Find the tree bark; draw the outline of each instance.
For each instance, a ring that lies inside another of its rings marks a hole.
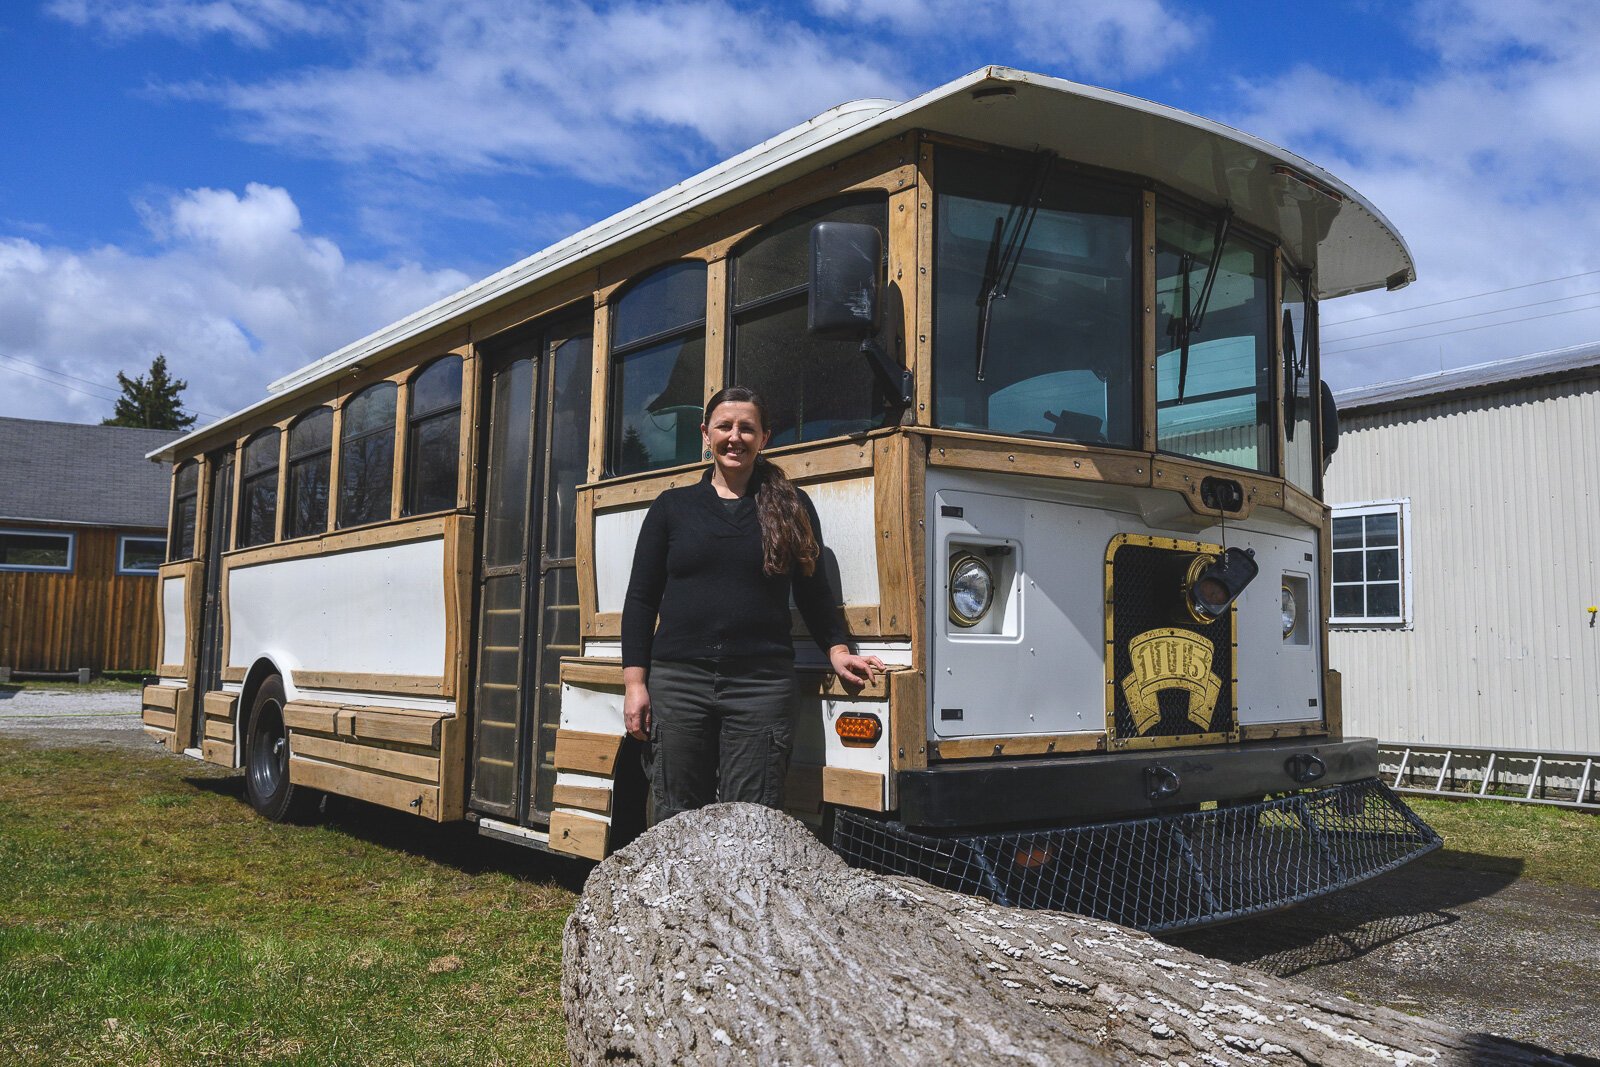
[[[1546,1050],[1356,1003],[1186,951],[1124,927],[1071,914],[1006,908],[909,879],[851,869],[793,818],[759,806],[729,803],[681,815],[655,828],[595,868],[564,931],[562,985],[572,1062],[922,1065],[930,1063],[1381,1064],[1552,1064],[1570,1062]]]

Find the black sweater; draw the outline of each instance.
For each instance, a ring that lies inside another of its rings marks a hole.
[[[731,509],[718,495],[708,473],[698,484],[664,491],[651,505],[640,531],[622,617],[622,651],[624,667],[647,666],[652,658],[674,661],[731,657],[793,655],[789,606],[791,592],[811,635],[825,654],[833,645],[847,643],[848,634],[820,563],[812,576],[764,574],[759,520],[754,498],[756,485]],[[820,523],[810,499],[799,493],[821,547]]]

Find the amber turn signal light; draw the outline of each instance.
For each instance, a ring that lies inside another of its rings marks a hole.
[[[835,722],[836,733],[846,746],[857,747],[870,747],[876,744],[882,735],[882,723],[876,715],[868,713],[848,712],[838,716]]]

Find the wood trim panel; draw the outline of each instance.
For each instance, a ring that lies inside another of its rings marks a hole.
[[[233,768],[235,746],[231,740],[217,740],[208,738],[202,741],[201,750],[204,761],[225,767]]]
[[[1272,723],[1241,726],[1239,732],[1240,740],[1245,741],[1267,739],[1318,736],[1327,734],[1328,730],[1320,721],[1306,723]]]
[[[165,686],[144,686],[142,692],[141,697],[144,707],[158,708],[172,711],[176,711],[179,695],[184,691],[175,687]]]
[[[576,808],[609,816],[612,809],[613,793],[611,789],[606,788],[557,782],[553,787],[552,802],[556,807]]]
[[[224,667],[221,673],[221,677],[224,682],[243,682],[247,676],[248,672],[248,668],[242,667]]]
[[[180,678],[186,676],[187,667],[182,664],[162,664],[156,668],[156,673],[159,677],[166,678]],[[241,680],[243,679],[225,679],[226,680]]]
[[[391,478],[392,479],[390,521],[396,521],[402,518],[405,493],[405,470],[409,458],[407,454],[409,442],[409,397],[414,371],[409,371],[396,382],[396,419]]]
[[[878,583],[880,595],[879,628],[883,636],[910,637],[912,616],[911,561],[909,549],[909,530],[905,511],[907,466],[904,455],[910,444],[906,435],[898,434],[878,443],[874,457],[874,517]]]
[[[1141,266],[1142,327],[1141,332],[1141,417],[1143,449],[1153,454],[1158,446],[1156,303],[1157,294],[1156,217],[1156,196],[1152,190],[1142,192],[1142,225],[1141,238],[1144,244]]]
[[[494,339],[500,334],[533,321],[573,309],[574,305],[592,305],[593,295],[598,283],[598,274],[594,268],[551,282],[546,280],[540,289],[501,308],[482,314],[471,323],[471,332],[480,344]]]
[[[916,397],[915,422],[925,425],[932,421],[933,396],[932,349],[931,338],[933,330],[933,272],[932,265],[935,236],[933,207],[937,177],[934,166],[934,146],[923,139],[917,147],[917,228],[916,325],[914,333],[908,336],[908,357],[914,372],[914,386]]]
[[[765,450],[763,456],[780,466],[793,481],[801,484],[849,474],[868,476],[874,472],[874,452],[880,440],[898,432],[891,427],[865,436],[804,443]],[[699,482],[707,469],[706,463],[700,463],[622,477],[586,487],[596,511],[647,504],[665,490]]]
[[[142,712],[142,721],[147,725],[170,731],[176,731],[176,715],[174,711],[168,711],[155,708],[145,708]]]
[[[621,612],[595,612],[591,621],[591,629],[583,636],[602,638],[616,638],[621,636]]]
[[[433,821],[439,821],[440,805],[440,790],[437,785],[400,779],[356,768],[320,762],[291,752],[289,766],[291,783],[344,795],[401,811],[410,812]]]
[[[830,766],[822,768],[822,798],[826,802],[863,810],[885,811],[885,775],[880,773]]]
[[[1329,521],[1331,510],[1306,493],[1285,480],[1283,510],[1289,515],[1299,519],[1314,527],[1321,527]]]
[[[930,466],[1006,473],[1144,487],[1151,484],[1150,461],[1146,454],[1114,451],[1063,442],[1033,442],[971,434],[961,431],[931,429],[923,431],[929,438],[927,462]]]
[[[213,718],[206,718],[204,725],[204,735],[207,740],[223,741],[231,744],[235,738],[235,726],[231,721]]]
[[[330,432],[329,482],[327,514],[325,518],[324,535],[337,530],[338,502],[342,473],[342,462],[343,424],[346,404],[354,390],[350,382],[341,382],[338,387],[338,395],[330,403],[332,410],[332,423]]]
[[[233,447],[232,476],[233,483],[230,489],[230,506],[227,518],[227,528],[224,533],[224,544],[227,549],[231,549],[236,545],[239,525],[239,515],[241,504],[240,482],[242,477],[244,445],[247,438],[241,437],[236,440]],[[282,440],[280,435],[280,459],[282,454]]]
[[[400,751],[393,749],[355,743],[291,731],[290,737],[291,754],[358,767],[383,774],[437,784],[439,771],[439,760],[433,756]]]
[[[436,513],[425,517],[391,520],[357,528],[314,535],[282,543],[230,551],[223,556],[224,568],[246,567],[269,562],[326,555],[375,547],[444,537],[453,513]]]
[[[576,496],[575,518],[576,528],[576,540],[575,544],[580,624],[580,636],[587,637],[597,634],[597,572],[598,562],[595,557],[595,515],[593,490],[579,490]]]
[[[341,709],[340,734],[354,739],[394,742],[438,749],[441,741],[441,726],[451,718],[441,713],[395,708],[348,707]]]
[[[147,723],[142,727],[141,731],[163,747],[173,751],[177,751],[175,744],[175,735],[172,730],[154,726]]]
[[[889,694],[889,736],[891,767],[895,770],[921,770],[927,767],[928,759],[926,678],[921,670],[896,672]],[[890,783],[892,794],[895,779],[891,776]]]
[[[949,760],[1010,756],[1062,754],[1105,751],[1106,739],[1104,732],[1095,731],[1043,736],[968,738],[929,742],[934,758]]]
[[[276,502],[273,535],[272,539],[274,543],[283,541],[286,527],[288,478],[288,430],[293,417],[286,417],[275,423],[279,436],[279,451],[276,490]],[[241,473],[242,482],[242,466],[237,468]]]
[[[213,691],[205,694],[201,701],[207,718],[234,719],[240,694],[217,691]]]
[[[1206,507],[1200,500],[1200,486],[1205,477],[1224,477],[1238,482],[1245,491],[1245,504],[1241,510],[1227,515],[1229,519],[1247,519],[1257,505],[1284,509],[1284,489],[1282,481],[1273,477],[1229,470],[1224,472],[1214,467],[1162,455],[1154,458],[1151,482],[1152,487],[1173,490],[1182,493],[1193,514],[1214,518],[1219,516],[1218,511]]]
[[[622,734],[602,734],[562,729],[558,729],[553,757],[555,768],[608,777],[614,776],[616,764],[621,748]]]
[[[707,288],[702,397],[707,400],[722,388],[730,349],[729,335],[730,327],[728,308],[729,284],[729,264],[725,255],[719,254],[707,262]]]
[[[406,695],[446,696],[446,679],[442,676],[422,676],[305,670],[294,670],[292,679],[297,687]]]
[[[873,679],[865,686],[857,687],[847,686],[836,672],[824,668],[801,667],[796,670],[797,693],[808,696],[815,695],[823,699],[836,700],[887,700],[892,687],[890,679],[898,677],[906,672],[892,668]]]
[[[1338,670],[1330,668],[1324,671],[1324,719],[1326,732],[1336,738],[1343,738],[1342,716],[1342,675]]]
[[[476,499],[479,434],[480,376],[483,360],[478,356],[476,346],[469,343],[452,351],[462,359],[461,374],[461,405],[459,431],[456,505],[458,509],[469,510],[475,506]]]
[[[917,180],[917,168],[913,165],[902,168],[906,173],[905,184],[898,186],[888,197],[888,262],[884,304],[892,325],[891,358],[912,370],[914,383],[922,377],[916,370],[917,360],[924,347],[913,343],[918,328],[919,288],[917,284],[919,217],[917,206],[921,190]],[[915,418],[915,409],[907,414]]]
[[[289,701],[283,706],[281,714],[285,725],[290,731],[312,731],[330,734],[336,734],[339,706],[301,701]]]
[[[445,625],[444,649],[445,653],[445,695],[452,696],[466,692],[471,653],[471,613],[474,588],[475,556],[475,517],[462,515],[447,516],[442,554]]]
[[[552,850],[598,861],[605,857],[610,827],[606,821],[564,811],[557,811],[552,814],[549,827],[549,845]]]
[[[594,347],[591,371],[591,413],[589,427],[589,456],[586,482],[597,482],[603,474],[606,443],[606,414],[609,408],[608,392],[610,361],[609,338],[610,312],[609,305],[597,295],[595,299],[592,329]]]
[[[599,686],[615,688],[623,688],[623,669],[620,660],[608,660],[572,657],[563,657],[559,670],[560,683],[586,687]]]

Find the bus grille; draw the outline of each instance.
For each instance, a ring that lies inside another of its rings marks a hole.
[[[1397,867],[1441,846],[1441,838],[1378,779],[1370,779],[1254,803],[1078,827],[941,837],[909,830],[903,825],[844,810],[836,813],[832,846],[852,866],[918,878],[945,889],[983,896],[1005,906],[1067,911],[1153,932],[1180,930],[1283,908],[1338,890]]]

